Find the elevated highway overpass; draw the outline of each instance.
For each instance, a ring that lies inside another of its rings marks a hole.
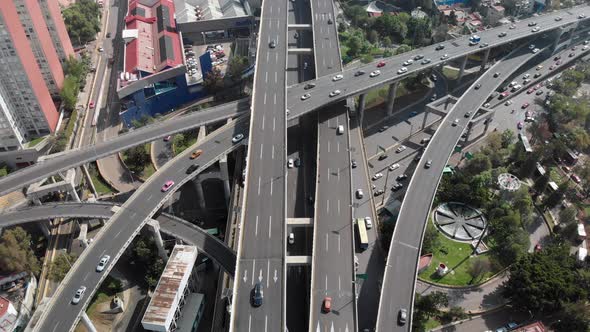
[[[202,171],[224,156],[242,145],[242,143],[232,143],[232,137],[241,132],[247,140],[248,134],[248,123],[249,117],[242,117],[218,129],[203,140],[180,154],[159,170],[123,204],[100,231],[93,242],[84,251],[72,267],[53,295],[50,302],[34,327],[34,331],[73,331],[77,323],[93,296],[95,292],[124,251],[141,229],[157,212],[162,205],[175,191]],[[87,287],[87,292],[78,305],[71,305],[71,297],[78,288],[83,285]],[[98,261],[105,253],[112,257],[102,274],[95,272],[95,267]],[[189,159],[190,154],[197,149],[203,150],[202,156],[194,160]],[[162,185],[169,180],[176,182],[168,191],[162,190]],[[187,168],[196,163],[200,165],[198,169],[190,174],[186,174]]]
[[[478,110],[492,92],[498,88],[501,83],[534,57],[544,52],[533,54],[526,45],[522,45],[499,61],[481,76],[462,96],[442,120],[426,148],[411,179],[401,206],[392,238],[387,260],[381,294],[376,331],[411,331],[411,318],[406,325],[398,325],[397,320],[400,309],[405,308],[412,318],[413,314],[414,291],[421,245],[429,214],[443,170],[463,132]],[[428,169],[424,165],[427,160],[432,160],[432,166]],[[537,45],[543,50],[548,44],[545,40],[544,45]],[[495,72],[500,73],[500,78],[493,78]],[[470,117],[465,116],[467,111],[473,112]],[[479,89],[474,88],[476,84],[482,84]]]
[[[202,252],[218,263],[226,272],[233,276],[235,272],[235,265],[236,259],[235,252],[224,243],[204,230],[182,219],[166,213],[161,213],[155,218],[159,223],[162,232],[195,246]],[[46,219],[63,218],[79,218],[108,219],[112,217],[115,213],[113,208],[118,205],[107,203],[58,203],[32,207],[9,211],[3,214],[0,223],[0,227],[7,227]]]

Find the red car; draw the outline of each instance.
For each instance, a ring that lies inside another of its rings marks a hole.
[[[89,106],[90,109],[94,109],[95,105],[94,101],[90,101]]]
[[[527,109],[525,108],[529,107],[529,103],[526,103],[522,104],[521,108],[523,109]]]
[[[384,61],[380,61],[377,65],[378,68],[384,67],[386,64]]]
[[[168,135],[170,136],[166,136],[163,140],[163,141],[167,142],[171,140],[172,136]]]
[[[530,94],[534,92],[534,88],[531,88],[527,90],[527,94]]]
[[[500,99],[504,98],[510,95],[510,92],[508,91],[506,91],[500,94]]]
[[[162,192],[167,192],[175,183],[174,181],[170,180],[169,180],[165,182],[161,189]]]
[[[323,301],[322,312],[327,313],[331,312],[331,304],[332,298],[330,297],[325,297]]]
[[[541,88],[541,86],[542,85],[538,84],[534,87],[534,90],[537,90]]]
[[[570,177],[574,182],[579,184],[581,181],[580,177],[578,175],[574,174],[573,173]]]

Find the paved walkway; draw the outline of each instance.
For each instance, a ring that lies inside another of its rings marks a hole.
[[[476,312],[487,311],[503,305],[507,302],[501,295],[501,284],[508,279],[508,272],[503,273],[492,279],[480,286],[461,288],[454,288],[430,284],[418,279],[416,285],[416,292],[422,295],[426,295],[436,291],[442,292],[447,294],[449,301],[449,306],[458,306],[463,308],[467,311]]]

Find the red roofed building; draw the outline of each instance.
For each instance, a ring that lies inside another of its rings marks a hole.
[[[546,329],[543,323],[539,321],[525,326],[516,328],[514,331],[517,332],[544,332],[547,330]]]
[[[18,317],[18,313],[12,304],[9,300],[5,298],[0,296],[0,332],[9,332],[13,331],[14,327]]]
[[[176,30],[176,25],[174,17],[175,9],[173,0],[157,0],[153,1],[141,0],[131,0],[129,3],[129,10],[128,15],[125,19],[126,25],[126,30],[132,31],[136,31],[134,38],[127,42],[125,53],[125,71],[136,74],[140,77],[155,73],[167,68],[174,67],[183,63],[181,45],[179,34]]]

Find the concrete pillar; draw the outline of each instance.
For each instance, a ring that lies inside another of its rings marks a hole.
[[[48,238],[50,237],[51,229],[51,225],[49,220],[40,220],[40,221],[36,223],[42,232],[45,237]]]
[[[465,67],[468,59],[468,56],[465,56],[462,61],[461,65],[460,66],[460,74],[459,72],[458,82],[460,83],[464,74]]]
[[[425,129],[425,127],[427,123],[427,119],[428,115],[430,112],[427,108],[423,113],[424,113],[422,124],[421,130]]]
[[[149,226],[148,228],[152,233],[154,237],[156,245],[158,249],[158,252],[161,258],[166,262],[168,258],[168,254],[164,246],[163,240],[161,236],[159,222],[156,220],[151,220],[146,224]]]
[[[578,24],[576,21],[570,31],[570,34],[568,44],[568,48],[570,47],[573,42],[573,38],[576,30],[578,26]]]
[[[201,181],[199,180],[199,176],[197,175],[193,181],[194,186],[196,191],[197,197],[196,196],[199,206],[199,208],[204,211],[206,210],[206,205],[204,192],[203,190]]]
[[[29,196],[34,204],[37,206],[41,206],[42,204],[42,203],[38,197],[34,196]]]
[[[491,49],[492,48],[489,48],[485,50],[484,56],[481,64],[480,73],[484,71],[485,69],[485,67],[488,61],[489,56]]]
[[[393,115],[393,111],[394,103],[398,86],[399,86],[400,81],[393,82],[395,83],[390,84],[388,93],[387,106],[387,112],[388,116],[389,116]]]
[[[484,128],[484,132],[485,134],[488,130],[491,122],[492,122],[492,119],[491,117],[489,118],[485,121]]]
[[[357,112],[358,114],[361,127],[362,127],[363,121],[364,113],[366,102],[366,94],[362,94],[359,96],[358,105],[358,110]]]
[[[81,202],[80,198],[77,192],[74,184],[72,183],[70,183],[70,187],[71,186],[68,190],[71,197],[75,202]]]
[[[221,176],[221,178],[223,182],[224,194],[226,200],[226,204],[229,204],[230,201],[231,191],[229,180],[229,175],[227,161],[227,155],[226,155],[221,158],[220,159],[219,164]]]
[[[83,312],[81,316],[81,321],[84,326],[87,330],[89,332],[97,332],[97,330],[92,322],[85,312]]]

